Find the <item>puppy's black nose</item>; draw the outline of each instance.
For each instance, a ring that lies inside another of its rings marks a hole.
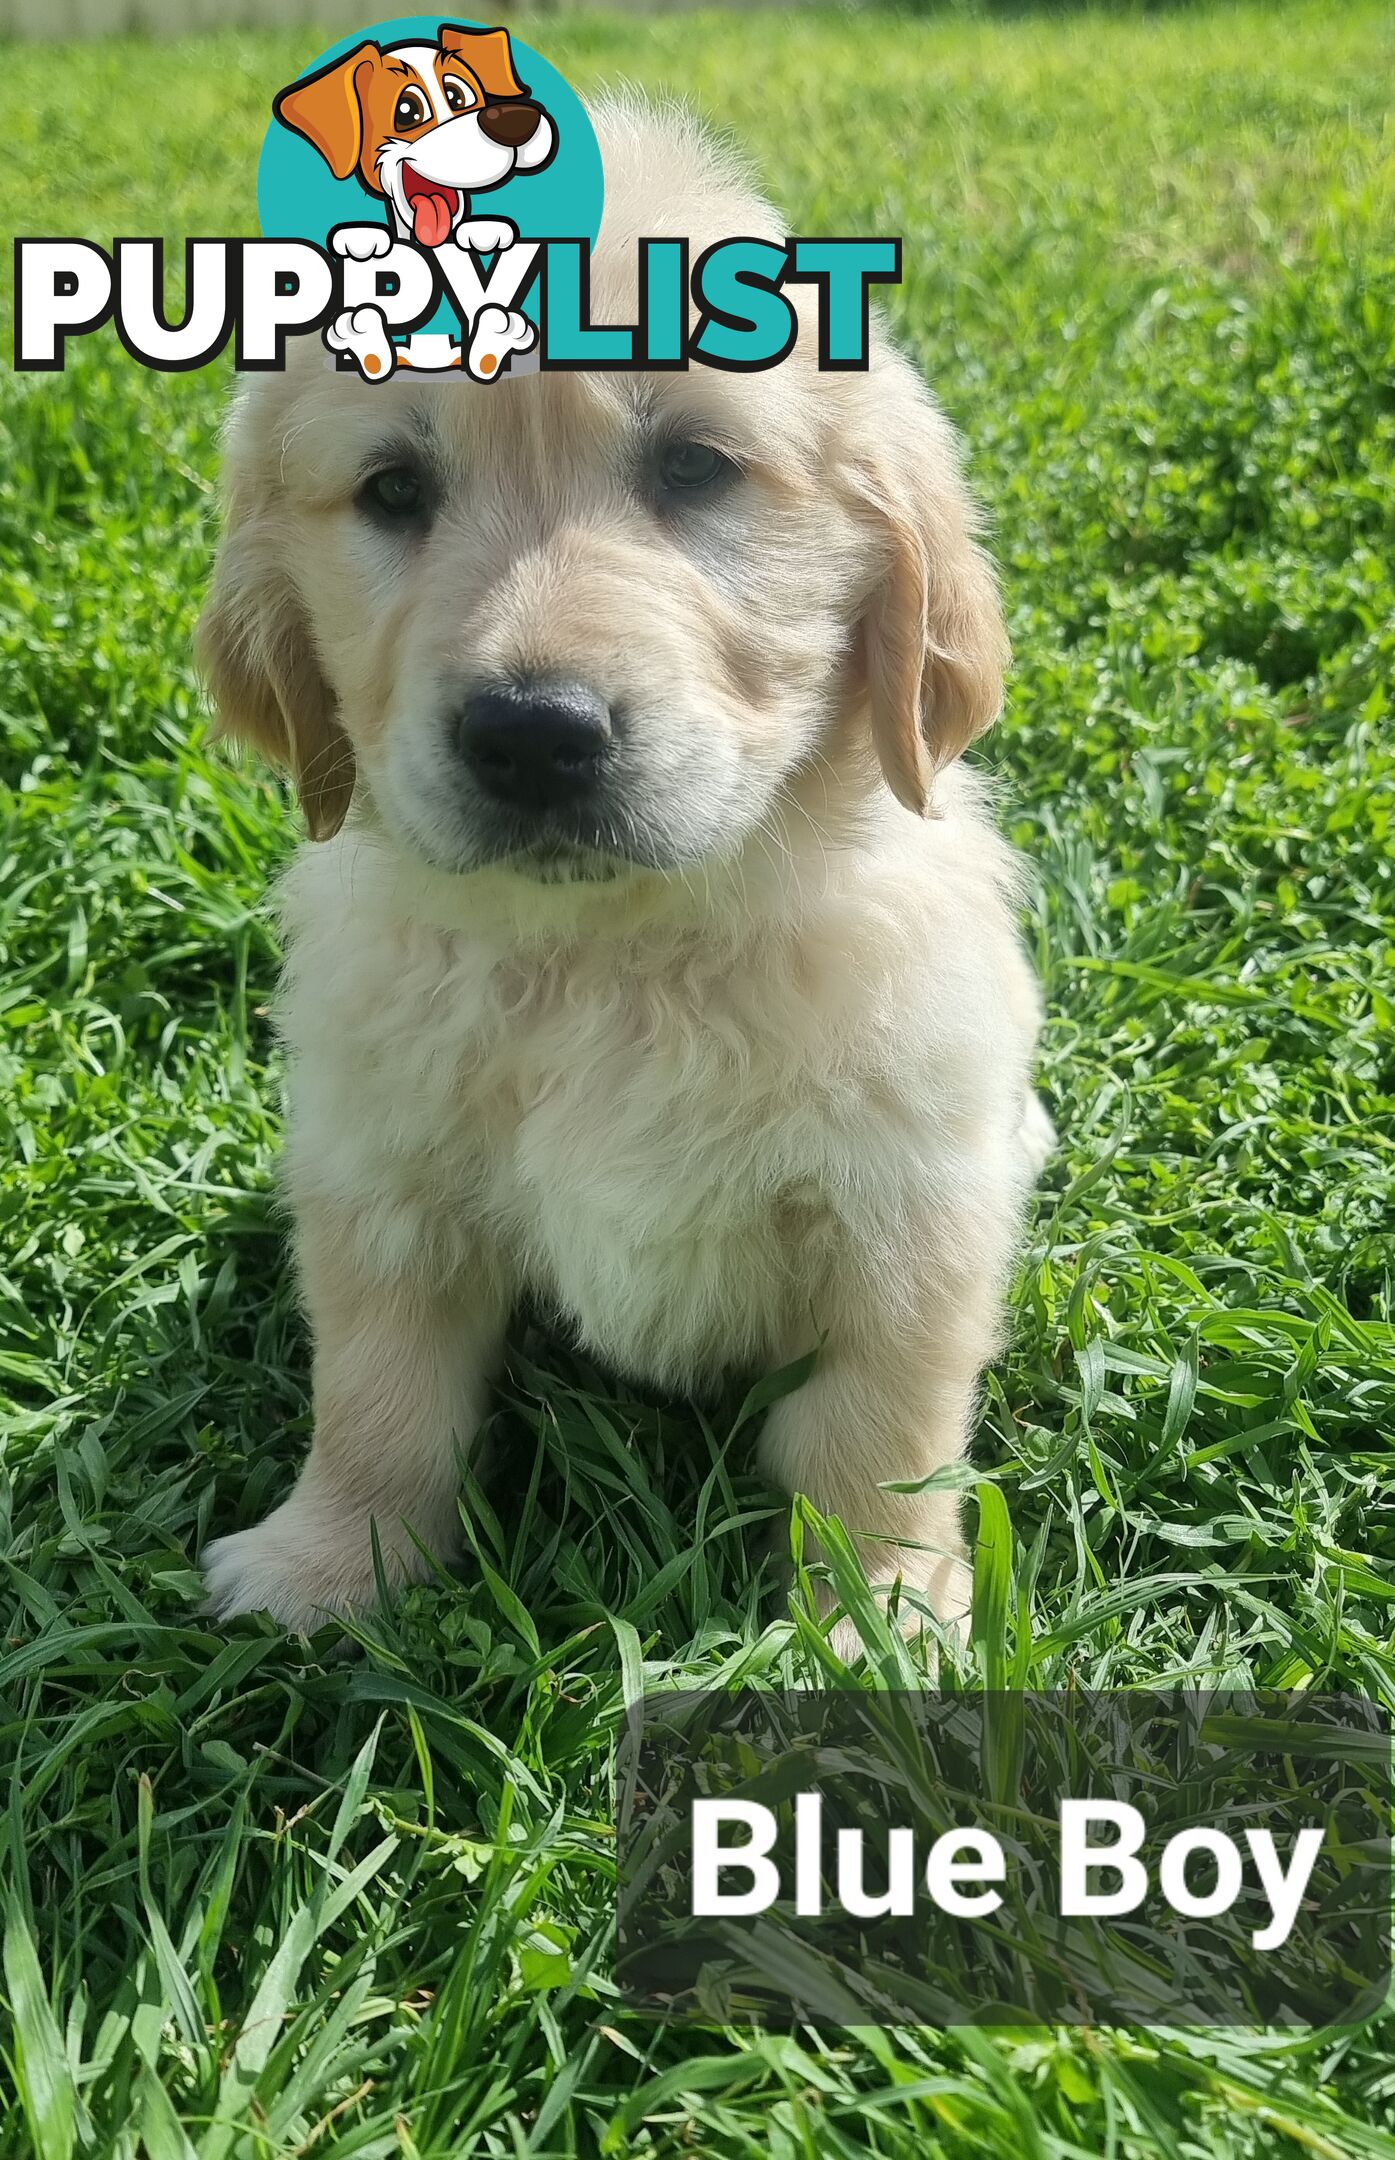
[[[480,689],[467,700],[460,717],[458,741],[462,757],[478,785],[495,800],[520,809],[540,811],[576,802],[595,786],[614,746],[610,708],[597,692],[582,682],[527,679]]]
[[[529,102],[519,100],[496,104],[486,104],[478,113],[478,124],[482,133],[490,140],[501,146],[516,148],[529,141],[536,132],[541,116],[540,109]]]

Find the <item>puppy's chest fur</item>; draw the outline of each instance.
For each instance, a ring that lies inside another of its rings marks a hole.
[[[882,1181],[864,1175],[880,1115],[891,1147],[905,1106],[874,1101],[875,1015],[865,1013],[855,1056],[842,1036],[846,1021],[781,958],[736,968],[694,945],[638,956],[613,945],[524,958],[457,935],[409,927],[357,947],[318,939],[292,961],[281,1019],[293,1063],[288,1176],[294,1205],[319,1197],[349,1209],[365,1262],[386,1272],[494,1266],[512,1292],[529,1291],[554,1307],[593,1351],[632,1373],[675,1387],[696,1387],[725,1369],[795,1354],[815,1339],[820,1289],[854,1218],[885,1209]]]

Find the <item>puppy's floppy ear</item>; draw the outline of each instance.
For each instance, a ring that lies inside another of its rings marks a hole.
[[[195,632],[195,651],[218,714],[217,733],[254,744],[268,759],[291,767],[312,840],[330,839],[343,825],[354,789],[355,767],[352,747],[338,720],[335,697],[325,678],[298,595],[263,546],[253,521],[239,522],[235,496],[233,521],[218,560],[213,586]]]
[[[849,465],[852,493],[881,530],[885,564],[863,610],[860,629],[873,739],[884,775],[899,801],[922,815],[929,809],[934,773],[948,765],[998,717],[1009,650],[993,568],[974,538],[977,520],[962,474],[954,433],[908,364],[895,355],[863,378],[866,432]]]
[[[487,99],[525,96],[527,91],[514,72],[509,34],[505,29],[471,30],[461,26],[443,23],[439,30],[439,44],[444,51],[460,59],[476,78]]]
[[[382,61],[381,49],[371,40],[314,75],[282,89],[273,100],[273,113],[283,124],[305,137],[326,160],[336,179],[348,179],[358,165],[363,146],[362,98],[365,85]]]

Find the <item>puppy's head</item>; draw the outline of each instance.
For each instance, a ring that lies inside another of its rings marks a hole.
[[[951,431],[910,366],[877,335],[866,374],[819,373],[807,320],[794,353],[775,369],[746,375],[705,368],[646,375],[547,372],[480,391],[460,380],[398,379],[385,390],[325,372],[317,348],[243,387],[230,429],[230,520],[201,634],[202,655],[226,726],[293,765],[312,835],[332,835],[354,799],[402,851],[452,873],[501,863],[522,877],[608,877],[735,856],[789,803],[820,804],[813,775],[834,775],[859,804],[886,787],[913,812],[928,809],[934,776],[995,717],[1006,650],[992,573],[979,548]],[[607,175],[605,220],[592,281],[597,316],[632,321],[637,237],[666,229],[702,246],[733,233],[782,235],[737,168],[682,117],[612,107],[597,116]]]
[[[437,45],[406,43],[384,49],[371,42],[279,93],[272,105],[278,120],[313,143],[339,180],[357,174],[366,190],[388,200],[421,246],[440,246],[467,211],[469,194],[495,188],[517,171],[537,171],[550,160],[557,142],[551,121],[516,76],[508,33],[502,29],[480,31],[442,24]]]

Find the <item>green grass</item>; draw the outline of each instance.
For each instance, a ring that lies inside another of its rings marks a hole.
[[[279,1089],[265,1013],[277,962],[263,895],[297,822],[279,786],[206,749],[188,645],[214,535],[216,435],[227,375],[146,376],[104,334],[62,375],[0,383],[0,1509],[0,1850],[6,1900],[3,2155],[700,2155],[1395,2156],[1395,2018],[1333,2036],[904,2032],[851,2036],[662,2029],[617,2007],[608,1977],[615,1723],[642,1684],[826,1677],[806,1614],[755,1561],[778,1504],[753,1475],[750,1431],[653,1408],[528,1338],[502,1409],[509,1471],[468,1502],[477,1562],[365,1627],[352,1650],[202,1621],[192,1558],[208,1531],[251,1522],[286,1485],[305,1442],[307,1353],[272,1209]],[[991,1376],[975,1455],[986,1493],[980,1633],[960,1676],[1045,1686],[1196,1682],[1351,1688],[1395,1703],[1392,926],[1395,148],[1386,111],[1395,33],[1384,9],[1303,5],[1263,12],[933,24],[894,17],[537,18],[537,39],[583,88],[619,75],[690,91],[752,145],[801,230],[903,232],[908,270],[894,313],[968,438],[1004,571],[1019,661],[1007,721],[982,754],[1004,779],[1006,822],[1041,872],[1028,926],[1049,1002],[1043,1080],[1064,1137],[1034,1212],[1010,1350]],[[10,226],[87,234],[250,230],[252,162],[271,94],[315,49],[305,34],[182,45],[4,53]]]

